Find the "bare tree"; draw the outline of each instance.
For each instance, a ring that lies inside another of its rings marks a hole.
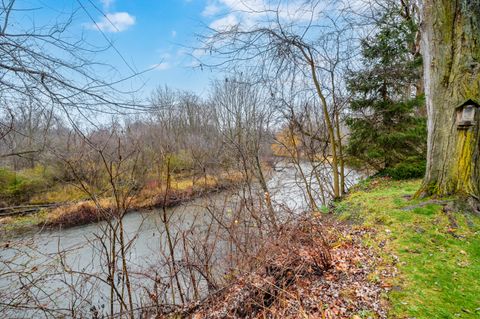
[[[6,159],[11,159],[13,171],[26,167],[33,168],[40,158],[46,146],[51,135],[49,131],[54,125],[56,121],[55,116],[52,109],[45,108],[43,105],[39,105],[30,100],[21,100],[15,106],[11,113],[12,120],[11,125],[12,130],[9,134],[5,134],[4,138],[0,140],[0,150],[1,158]]]
[[[340,133],[336,122],[339,110],[335,109],[333,101],[329,102],[329,93],[336,90],[329,87],[336,82],[327,79],[322,72],[336,67],[333,62],[339,63],[343,57],[333,56],[324,50],[334,48],[328,38],[341,42],[338,37],[340,24],[345,30],[349,25],[346,20],[341,21],[341,16],[339,12],[334,12],[330,15],[322,15],[322,11],[330,12],[323,7],[329,5],[324,1],[304,2],[300,7],[290,8],[287,3],[279,2],[266,4],[264,9],[258,10],[249,10],[247,5],[245,10],[253,16],[259,17],[260,23],[243,25],[239,24],[213,31],[204,37],[204,49],[215,54],[221,59],[218,63],[214,62],[202,61],[204,65],[215,67],[245,61],[254,61],[259,66],[257,70],[263,82],[267,83],[279,78],[297,81],[302,74],[302,81],[309,82],[319,102],[320,110],[323,116],[329,144],[333,181],[333,190],[334,198],[340,197],[342,193],[342,185],[341,178],[343,163],[342,164]],[[333,72],[327,72],[326,76],[331,76]],[[338,42],[337,49],[342,45]],[[329,46],[324,44],[330,42]]]
[[[57,22],[39,27],[34,24],[28,25],[16,23],[16,16],[25,11],[33,11],[41,9],[16,9],[16,0],[11,0],[0,3],[0,71],[2,75],[0,79],[0,96],[3,102],[1,108],[12,107],[20,100],[28,101],[32,104],[49,108],[53,107],[57,110],[62,112],[65,117],[72,119],[76,116],[83,116],[87,121],[92,119],[86,116],[89,112],[116,113],[120,110],[125,111],[138,110],[142,108],[138,103],[130,102],[127,98],[127,92],[116,89],[116,85],[137,75],[136,71],[126,78],[113,80],[109,79],[102,79],[97,75],[112,73],[112,67],[93,61],[93,55],[109,48],[97,48],[81,38],[72,42],[68,35],[69,28],[75,16],[75,12],[65,18],[63,22]]]
[[[276,217],[266,179],[262,165],[262,153],[271,140],[271,134],[269,131],[269,125],[272,119],[273,112],[259,87],[249,83],[243,75],[239,74],[234,74],[233,76],[222,81],[215,81],[213,95],[211,98],[212,102],[215,106],[218,125],[225,138],[227,147],[232,152],[231,157],[236,159],[240,157],[241,169],[245,175],[250,194],[250,198],[254,198],[250,186],[252,174],[257,179],[263,192],[266,207],[269,213],[269,220],[273,227],[277,227]]]

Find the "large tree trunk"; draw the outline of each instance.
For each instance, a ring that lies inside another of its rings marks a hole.
[[[423,11],[422,36],[422,46],[424,62],[424,71],[426,102],[428,115],[428,143],[427,168],[423,186],[419,193],[440,195],[457,194],[467,195],[478,198],[480,186],[480,164],[479,147],[480,109],[476,110],[475,125],[465,130],[458,130],[456,124],[456,113],[455,108],[469,99],[480,100],[480,0],[424,0]]]

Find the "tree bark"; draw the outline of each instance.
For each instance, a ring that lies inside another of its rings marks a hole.
[[[480,161],[479,150],[480,136],[479,132],[480,124],[480,109],[476,110],[475,125],[467,129],[459,130],[456,124],[456,107],[460,105],[469,99],[480,101],[480,0],[424,0],[423,7],[422,40],[426,102],[428,117],[428,142],[427,167],[424,182],[418,194],[435,195],[443,195],[458,194],[479,197],[480,181]]]
[[[257,177],[259,181],[261,187],[264,194],[265,203],[267,208],[269,218],[272,225],[275,230],[278,230],[278,226],[277,226],[275,210],[274,210],[269,189],[265,178],[262,169],[258,153],[254,155],[255,159],[255,169],[257,173]]]
[[[313,79],[315,87],[317,93],[320,98],[325,120],[326,125],[330,141],[332,156],[332,163],[333,185],[333,194],[334,200],[340,198],[339,172],[338,167],[338,160],[337,147],[334,127],[328,111],[328,107],[326,99],[322,92],[320,83],[318,79],[316,71],[316,67],[311,53],[310,53],[308,61],[310,65]]]

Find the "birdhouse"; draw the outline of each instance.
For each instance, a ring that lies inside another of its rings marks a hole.
[[[480,106],[478,103],[470,99],[465,102],[456,108],[456,112],[457,128],[460,129],[467,129],[475,125],[475,114],[477,110]]]

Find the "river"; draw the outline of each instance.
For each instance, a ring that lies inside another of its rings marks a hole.
[[[106,221],[67,229],[41,230],[21,235],[4,242],[0,255],[0,314],[7,318],[26,318],[91,316],[95,313],[108,313],[110,287],[105,281],[108,275],[107,262],[104,245],[106,241]],[[171,296],[167,294],[170,274],[166,260],[167,243],[165,229],[160,210],[131,212],[123,218],[125,234],[129,244],[127,252],[128,266],[133,288],[133,302],[136,307],[141,307],[152,301],[152,291],[166,291],[163,296],[156,295],[155,299],[166,303],[171,302]],[[245,222],[236,214],[244,204],[241,199],[240,191],[226,191],[197,199],[168,210],[169,222],[174,239],[176,261],[182,261],[185,256],[184,246],[186,241],[193,247],[209,246],[212,250],[209,262],[218,266],[211,271],[216,276],[221,276],[225,266],[225,255],[229,248],[221,233],[214,233],[211,229],[213,224],[225,221],[239,223]],[[271,175],[268,184],[276,210],[296,214],[308,210],[308,202],[305,195],[305,179],[300,179],[298,169],[286,163],[277,166]],[[311,167],[307,164],[302,164],[302,169],[309,177],[308,181],[315,192],[319,189],[318,184],[310,176]],[[347,177],[348,186],[354,183],[361,177],[353,171],[348,171]],[[208,288],[200,275],[198,287],[204,295]],[[183,287],[185,291],[189,291],[187,281],[182,273]],[[223,219],[219,221],[212,217],[213,211],[218,212]],[[119,271],[117,281],[123,280]],[[186,234],[191,237],[184,241]]]

